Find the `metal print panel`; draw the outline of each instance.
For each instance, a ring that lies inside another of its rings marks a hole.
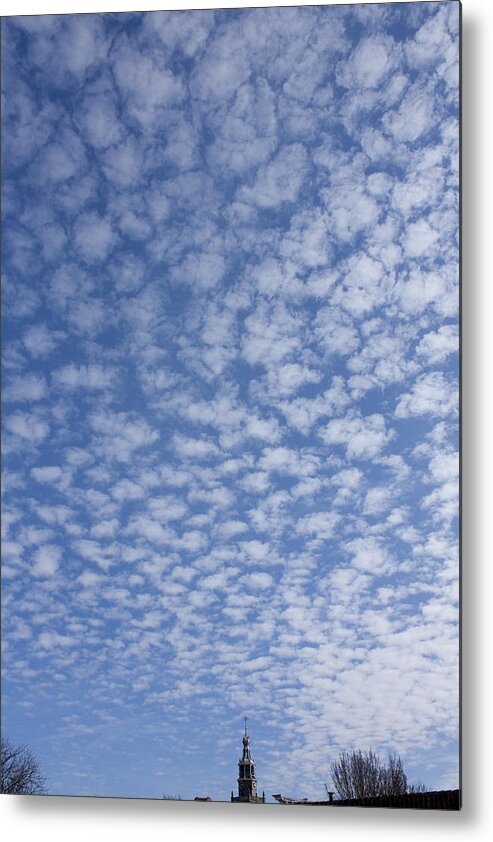
[[[411,3],[3,18],[3,110],[3,619],[2,790],[8,792],[228,801],[232,810],[317,804],[459,809],[458,551],[459,131],[459,2]]]

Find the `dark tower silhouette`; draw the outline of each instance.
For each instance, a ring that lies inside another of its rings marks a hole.
[[[231,791],[231,801],[236,802],[259,803],[265,803],[265,792],[260,797],[257,793],[257,782],[255,774],[255,765],[250,750],[250,740],[247,728],[247,720],[245,716],[245,729],[243,739],[243,751],[242,756],[239,760],[238,795],[236,798]]]

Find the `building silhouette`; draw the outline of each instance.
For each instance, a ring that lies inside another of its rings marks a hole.
[[[239,760],[238,792],[238,796],[234,796],[233,790],[231,793],[231,802],[260,803],[265,803],[265,793],[263,792],[261,797],[257,793],[257,782],[255,774],[255,765],[250,750],[250,740],[247,728],[247,721],[245,716],[245,727],[243,739],[243,751],[242,756]]]
[[[272,795],[280,805],[320,806],[343,807],[384,808],[404,809],[451,810],[461,810],[461,790],[456,790],[434,791],[411,793],[405,793],[397,795],[373,796],[359,798],[334,800],[333,793],[329,793],[329,800],[315,801],[285,797],[280,794]]]

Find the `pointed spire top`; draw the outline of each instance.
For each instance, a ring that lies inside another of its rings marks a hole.
[[[250,748],[250,740],[248,730],[248,726],[247,724],[248,720],[246,716],[244,718],[245,727],[244,725],[244,735],[242,740],[243,744],[243,760],[251,761]]]

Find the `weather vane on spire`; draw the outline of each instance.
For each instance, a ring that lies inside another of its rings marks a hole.
[[[244,717],[245,729],[245,736],[246,736],[248,732],[247,729],[247,720],[248,720],[247,716]]]

